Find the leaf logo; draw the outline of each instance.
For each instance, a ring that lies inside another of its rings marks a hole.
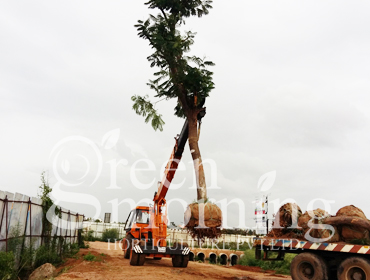
[[[112,130],[108,132],[103,136],[102,140],[102,144],[101,144],[104,148],[105,149],[110,149],[114,147],[117,143],[120,135],[120,129],[118,128],[113,130]]]
[[[258,189],[260,189],[260,191],[268,191],[273,185],[275,181],[276,177],[276,170],[273,171],[269,172],[268,172],[262,175],[259,180],[258,183]]]
[[[68,174],[68,173],[70,169],[70,164],[68,160],[64,160],[61,164],[61,167],[64,173],[67,174]]]

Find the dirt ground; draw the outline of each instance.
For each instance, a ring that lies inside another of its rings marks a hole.
[[[188,268],[174,268],[170,259],[155,260],[147,258],[144,266],[130,266],[129,260],[123,258],[122,252],[117,245],[116,249],[114,244],[110,243],[110,248],[108,248],[108,243],[100,242],[89,242],[90,249],[81,249],[77,256],[68,260],[60,267],[56,270],[59,274],[55,279],[62,280],[68,280],[72,279],[76,280],[83,279],[103,280],[108,279],[162,279],[183,279],[187,280],[206,279],[225,279],[270,280],[280,280],[284,279],[291,280],[289,276],[283,276],[260,272],[260,269],[256,267],[249,267],[237,265],[232,267],[194,262],[189,262]],[[96,261],[87,261],[82,258],[89,253],[96,257]]]

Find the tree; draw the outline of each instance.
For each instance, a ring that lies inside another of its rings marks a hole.
[[[139,37],[148,40],[154,52],[147,58],[151,66],[159,70],[154,73],[155,79],[148,82],[149,87],[155,91],[154,98],[176,99],[177,103],[174,109],[177,117],[186,118],[188,122],[188,139],[197,181],[197,200],[207,201],[207,195],[205,177],[198,141],[198,115],[203,109],[206,98],[214,87],[212,79],[213,73],[206,68],[214,65],[213,62],[194,56],[186,56],[194,42],[195,33],[189,31],[181,32],[180,27],[185,25],[185,19],[194,16],[202,17],[210,12],[212,0],[151,0],[146,3],[149,8],[159,10],[156,16],[152,15],[145,21],[140,21],[134,26],[137,28]],[[151,121],[152,128],[162,131],[164,123],[162,116],[158,113],[153,104],[147,96],[132,96],[133,108],[136,113],[145,117],[145,122]]]
[[[42,223],[42,236],[44,237],[44,241],[47,246],[49,245],[51,238],[52,227],[52,223],[47,219],[47,213],[50,208],[54,203],[50,196],[51,191],[52,193],[52,189],[49,185],[49,183],[47,178],[47,174],[44,170],[41,174],[41,184],[39,187],[40,192],[39,197],[42,201],[43,216]],[[60,211],[58,208],[55,208],[55,213],[59,215]]]

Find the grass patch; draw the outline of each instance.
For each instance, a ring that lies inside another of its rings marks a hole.
[[[108,256],[102,253],[97,256],[95,256],[89,252],[88,253],[88,254],[83,256],[83,259],[87,261],[88,261],[105,262],[104,257]]]
[[[272,270],[276,272],[278,274],[282,274],[289,275],[290,273],[290,264],[295,255],[296,254],[285,254],[285,256],[284,260],[280,261],[267,261],[259,260],[255,259],[255,254],[254,250],[248,249],[250,250],[246,250],[244,256],[239,260],[239,264],[241,265],[250,266],[254,266],[259,267],[265,271],[268,270]]]
[[[95,256],[90,252],[82,258],[85,260],[88,261],[96,261],[96,256]]]
[[[73,266],[66,266],[68,267],[64,267],[60,272],[60,274],[68,272],[72,267]]]

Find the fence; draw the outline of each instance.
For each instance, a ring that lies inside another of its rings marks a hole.
[[[95,238],[101,238],[103,234],[104,231],[108,229],[117,229],[119,234],[119,239],[125,237],[126,233],[124,229],[125,224],[115,223],[101,223],[85,221],[84,223],[83,221],[83,231],[85,235],[89,232],[87,231],[93,231],[92,236]]]
[[[96,238],[101,238],[103,233],[107,229],[118,229],[119,235],[119,239],[125,238],[126,233],[124,229],[125,224],[111,223],[100,223],[84,221],[83,224],[83,231],[85,235],[90,231],[93,230],[92,236]],[[170,242],[183,241],[187,243],[192,246],[197,245],[197,240],[192,238],[190,234],[186,230],[176,229],[167,229],[167,236],[166,240]],[[249,236],[230,234],[223,234],[218,238],[216,246],[221,246],[221,248],[229,243],[238,243],[239,245],[247,243],[251,245],[255,236]],[[203,244],[203,246],[207,247],[212,245],[212,241],[206,238]]]
[[[0,251],[8,251],[8,242],[14,237],[23,236],[27,245],[32,243],[34,248],[36,249],[42,245],[44,241],[44,238],[49,236],[43,235],[43,208],[41,199],[17,193],[14,194],[9,192],[0,191]],[[66,244],[78,242],[78,229],[82,226],[83,218],[84,216],[59,207],[61,214],[56,216],[53,212],[53,224],[51,232],[51,237],[63,237]]]

